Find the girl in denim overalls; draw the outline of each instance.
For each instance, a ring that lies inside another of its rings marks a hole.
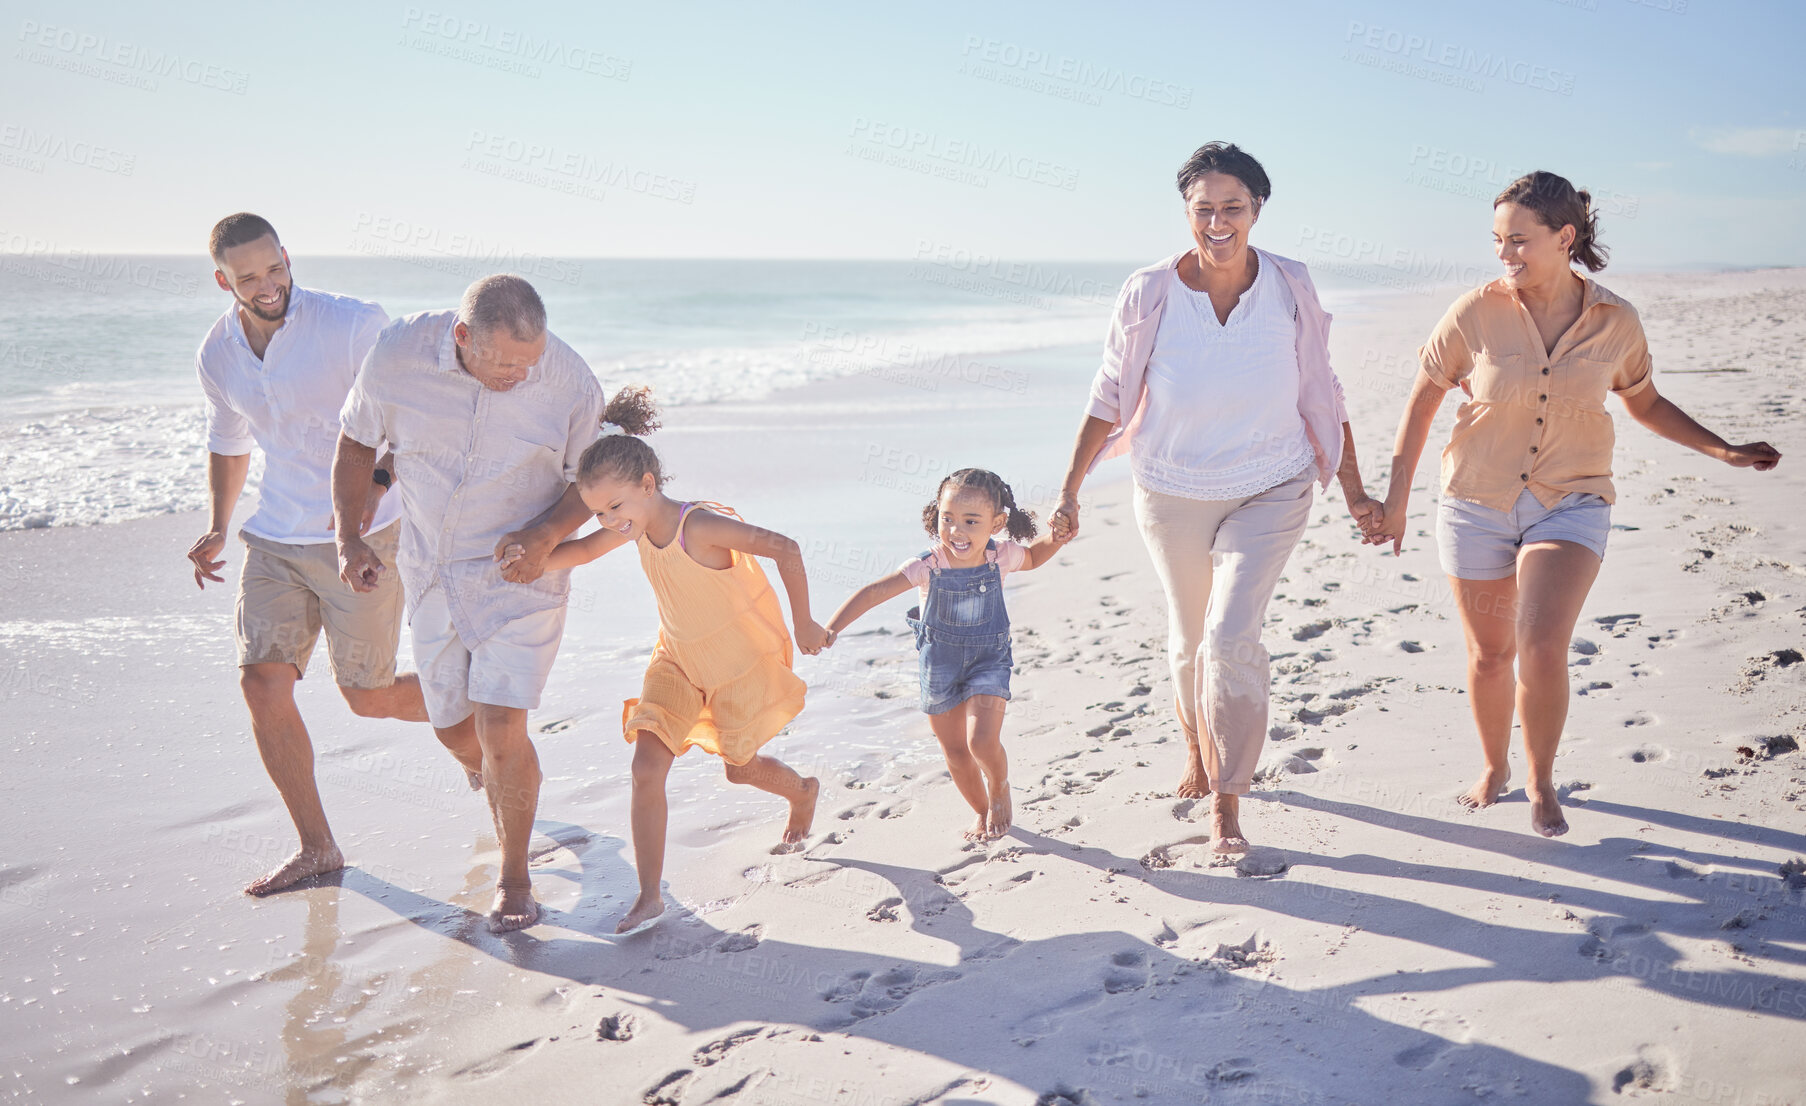
[[[978,819],[963,835],[969,840],[993,840],[1008,831],[1012,817],[1007,777],[1007,758],[999,738],[1013,663],[1008,620],[1001,583],[1010,572],[1036,568],[1053,555],[1061,543],[1048,536],[1027,544],[1037,533],[1032,514],[1019,508],[1010,487],[990,471],[965,468],[946,477],[922,516],[925,529],[937,540],[931,549],[903,564],[897,572],[866,586],[844,603],[826,627],[834,636],[871,608],[916,586],[922,593],[922,603],[908,614],[919,652],[922,707],[943,750],[951,776]],[[992,538],[1007,529],[1010,540],[999,543]]]

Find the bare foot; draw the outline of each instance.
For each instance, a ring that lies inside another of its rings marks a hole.
[[[482,775],[479,771],[471,770],[467,769],[467,781],[472,792],[479,792],[484,790],[484,783]]]
[[[1471,788],[1457,797],[1457,802],[1464,807],[1473,810],[1483,809],[1492,805],[1507,793],[1511,770],[1507,766],[1502,769],[1487,768]]]
[[[662,915],[665,909],[662,896],[655,893],[650,896],[643,892],[617,926],[615,932],[621,934],[636,928]]]
[[[1251,846],[1242,834],[1239,824],[1239,796],[1220,793],[1214,793],[1211,814],[1212,837],[1212,851],[1218,854],[1235,854],[1248,852]]]
[[[819,793],[819,778],[809,777],[803,780],[804,792],[798,799],[792,800],[790,814],[782,836],[782,843],[786,845],[796,845],[802,842],[810,830]]]
[[[323,849],[302,849],[278,866],[245,887],[245,894],[262,896],[281,891],[309,878],[344,868],[344,860],[340,849],[334,844],[329,844]]]
[[[1209,782],[1202,761],[1198,745],[1187,744],[1187,766],[1175,793],[1180,798],[1195,799],[1202,798],[1209,794]]]
[[[990,806],[985,818],[985,838],[990,839],[1002,838],[1010,829],[1013,822],[1012,806],[1006,783],[1002,790],[991,797]]]
[[[962,837],[969,842],[981,842],[987,839],[987,818],[985,814],[979,814],[972,825],[966,830],[962,832]]]
[[[1564,816],[1555,790],[1551,783],[1527,787],[1531,805],[1531,822],[1534,829],[1544,837],[1555,837],[1565,834],[1569,828]]]
[[[505,889],[498,887],[492,908],[488,915],[488,925],[491,932],[498,933],[524,929],[536,924],[540,917],[540,906],[533,898],[530,887],[516,889]]]

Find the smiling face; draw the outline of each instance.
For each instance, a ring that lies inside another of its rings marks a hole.
[[[1245,252],[1249,233],[1257,220],[1260,206],[1240,179],[1230,174],[1210,171],[1199,177],[1186,194],[1187,215],[1200,260],[1206,267],[1226,269],[1246,264]]]
[[[1572,225],[1557,230],[1546,227],[1532,209],[1505,201],[1494,208],[1493,242],[1496,254],[1505,268],[1504,279],[1509,287],[1516,289],[1548,285],[1570,271],[1570,251],[1576,232]]]
[[[653,473],[645,473],[636,481],[626,481],[607,476],[601,476],[586,483],[579,482],[579,493],[586,506],[595,514],[600,525],[635,541],[645,531],[646,523],[653,509],[663,497]]]
[[[956,566],[964,567],[982,562],[986,540],[1003,529],[1008,517],[998,510],[987,493],[971,488],[947,488],[941,494],[938,505],[936,535]]]
[[[242,309],[261,321],[277,324],[284,319],[289,305],[292,277],[286,252],[273,235],[265,235],[250,242],[226,248],[215,273],[218,286],[232,294]]]
[[[453,327],[460,365],[485,387],[497,391],[508,391],[526,379],[530,370],[544,354],[548,336],[544,333],[529,341],[517,340],[504,326],[485,333],[475,332],[461,320]]]

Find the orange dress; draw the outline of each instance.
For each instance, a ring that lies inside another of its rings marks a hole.
[[[746,763],[804,708],[805,684],[792,670],[792,644],[776,595],[756,558],[736,549],[730,568],[712,570],[697,563],[684,549],[682,535],[689,512],[699,505],[736,517],[731,510],[715,504],[686,504],[674,538],[665,548],[656,547],[642,532],[636,543],[643,568],[653,589],[660,617],[660,631],[639,698],[624,701],[623,734],[630,743],[641,730],[652,733],[676,756],[695,746],[738,766]]]

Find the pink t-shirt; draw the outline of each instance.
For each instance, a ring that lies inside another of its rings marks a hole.
[[[904,562],[899,569],[906,579],[926,593],[932,568],[946,569],[953,567],[943,546],[936,541],[929,558],[916,557]],[[996,564],[999,569],[1000,579],[1021,568],[1026,560],[1027,548],[1015,542],[1006,540],[996,544],[995,548],[986,550],[986,562]]]

